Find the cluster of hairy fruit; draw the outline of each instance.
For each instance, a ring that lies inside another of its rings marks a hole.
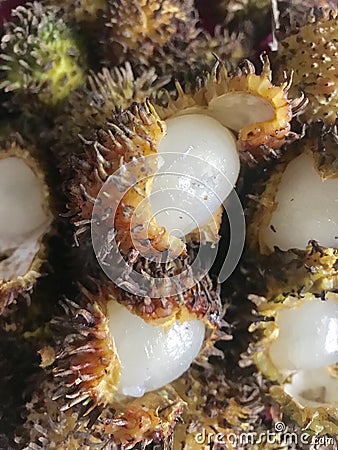
[[[338,215],[337,211],[338,139],[338,8],[333,0],[211,0],[78,0],[74,1],[42,0],[15,7],[3,27],[0,45],[0,332],[0,449],[128,449],[148,446],[175,449],[337,449],[338,424]],[[313,441],[264,442],[268,430],[279,420],[297,437],[305,430]],[[239,262],[225,282],[219,273],[233,242],[245,240],[245,245],[236,244]],[[271,55],[258,54],[261,39],[272,32]],[[202,26],[207,8],[215,23],[211,31]],[[239,439],[243,432],[259,434],[257,442]],[[230,226],[234,207],[244,226]],[[210,437],[224,436],[220,443]],[[204,443],[198,436],[209,436]]]

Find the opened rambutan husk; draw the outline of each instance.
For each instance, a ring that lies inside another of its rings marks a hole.
[[[269,300],[255,295],[250,296],[251,301],[256,305],[259,315],[249,329],[253,334],[253,339],[246,353],[243,357],[247,364],[254,363],[259,371],[272,382],[269,391],[269,395],[278,406],[286,422],[292,421],[296,423],[303,429],[309,430],[310,436],[322,435],[330,437],[332,443],[337,432],[337,417],[338,413],[337,400],[326,395],[326,383],[337,384],[338,380],[336,366],[321,367],[326,374],[324,380],[307,378],[309,376],[305,370],[289,370],[278,367],[276,360],[271,357],[271,347],[278,339],[280,332],[280,326],[277,320],[281,312],[288,311],[289,315],[298,308],[313,302],[319,305],[325,303],[322,298],[317,298],[308,292],[307,294],[292,294],[283,298],[273,298]],[[331,301],[337,303],[337,294],[333,293],[326,296],[325,300],[331,299]],[[297,383],[297,376],[305,377],[302,381]],[[288,333],[293,332],[288,329],[283,331]]]
[[[18,431],[18,440],[27,445],[37,445],[54,446],[61,449],[65,445],[70,449],[80,448],[80,443],[89,448],[96,443],[119,445],[123,448],[131,448],[138,443],[162,442],[169,439],[186,403],[175,390],[173,382],[155,391],[147,393],[137,399],[116,395],[120,366],[117,352],[110,334],[107,312],[107,302],[117,300],[100,290],[93,294],[82,287],[76,303],[71,301],[64,302],[65,314],[53,319],[50,324],[50,335],[49,344],[39,350],[46,373],[44,379],[37,388],[26,408],[26,422],[22,430]],[[212,370],[208,360],[211,355],[219,355],[220,351],[214,346],[215,342],[228,338],[225,332],[216,328],[205,318],[209,327],[203,348],[195,361],[195,366],[203,370]],[[187,317],[192,317],[192,313],[187,312]]]
[[[306,248],[291,248],[287,250],[276,248],[272,250],[268,248],[263,238],[264,229],[269,225],[273,212],[277,209],[276,197],[282,176],[289,163],[298,156],[309,152],[313,157],[314,167],[323,180],[335,178],[337,173],[336,162],[337,155],[336,134],[336,125],[329,127],[319,122],[309,128],[305,137],[286,148],[283,158],[265,175],[266,181],[258,182],[255,187],[258,193],[249,193],[250,199],[246,213],[248,226],[247,231],[247,240],[251,255],[248,257],[254,266],[259,265],[260,269],[255,268],[256,275],[260,272],[262,276],[256,276],[257,282],[257,292],[269,298],[283,298],[290,294],[300,294],[308,292],[321,296],[327,291],[332,291],[337,289],[338,276],[336,267],[337,263],[338,251],[335,247],[325,247],[313,239],[308,242]]]
[[[232,130],[237,138],[237,145],[241,157],[244,162],[252,165],[260,161],[278,156],[278,150],[289,136],[291,116],[302,109],[304,101],[302,97],[291,101],[288,96],[291,80],[286,81],[278,87],[272,84],[269,60],[264,56],[262,73],[258,76],[252,63],[245,61],[233,72],[229,73],[222,62],[217,61],[210,73],[196,80],[194,84],[183,87],[176,83],[177,92],[174,98],[165,91],[159,94],[155,108],[162,120],[181,115],[197,113],[208,114],[220,121],[223,126]],[[249,110],[254,105],[251,116]],[[248,102],[245,112],[244,106]]]
[[[122,303],[118,296],[121,292],[117,289],[115,297],[111,291],[100,287],[95,294],[82,287],[78,302],[66,302],[64,306],[66,314],[50,321],[54,339],[53,353],[55,357],[44,365],[48,366],[53,364],[53,372],[55,377],[60,380],[60,388],[55,392],[54,399],[62,398],[64,410],[79,403],[84,404],[88,410],[118,402],[120,396],[115,400],[121,369],[117,351],[109,330],[109,321],[108,306],[109,302],[118,302]],[[203,347],[195,361],[201,367],[208,366],[208,360],[211,355],[219,355],[220,351],[214,346],[215,342],[228,339],[227,333],[221,328],[225,326],[223,318],[224,308],[220,307],[216,318],[216,312],[210,309],[213,300],[209,291],[209,298],[204,297],[203,313],[189,310],[189,306],[182,305],[176,317],[165,317],[166,321],[159,321],[155,318],[139,315],[154,325],[159,324],[164,327],[171,326],[169,321],[177,320],[182,322],[197,318],[203,321],[207,328],[205,340]],[[139,313],[127,304],[128,309],[135,313]],[[45,350],[49,355],[49,346],[40,353],[43,354]]]
[[[3,209],[6,204],[6,197],[16,195],[13,199],[14,205],[8,205],[11,209],[6,213],[4,208],[2,220],[10,220],[11,214],[15,214],[12,218],[13,222],[7,229],[2,231],[0,291],[0,313],[4,312],[5,308],[16,300],[19,295],[25,295],[32,290],[36,281],[42,274],[43,266],[47,259],[48,240],[53,232],[53,224],[54,216],[50,190],[47,184],[45,167],[38,162],[36,149],[26,144],[19,135],[13,135],[1,143],[2,149],[0,156],[0,161],[7,164],[6,172],[2,177],[2,190],[4,197],[2,201]],[[23,196],[28,196],[31,188],[32,195],[38,196],[30,205],[31,211],[27,210],[31,215],[32,208],[36,208],[36,219],[27,216],[27,230],[20,230],[20,222],[25,220],[20,215],[24,209]],[[8,178],[8,174],[13,170],[13,178]],[[15,176],[21,177],[14,183]],[[32,220],[35,220],[35,225],[31,224]],[[27,184],[22,184],[24,179]],[[19,207],[20,211],[15,210]]]
[[[74,221],[78,227],[79,234],[86,229],[81,227],[90,223],[93,210],[94,202],[108,176],[114,174],[122,162],[129,163],[133,157],[148,156],[156,153],[158,144],[164,133],[164,124],[160,120],[151,104],[147,103],[134,106],[132,110],[127,110],[121,113],[117,112],[116,117],[108,125],[110,130],[101,129],[98,134],[98,140],[89,143],[85,157],[74,162],[76,172],[67,188],[72,202],[69,206],[71,210],[79,211]],[[127,194],[123,204],[118,210],[116,219],[117,239],[120,243],[120,247],[123,254],[127,254],[133,247],[131,235],[127,225],[131,220],[132,214],[125,215],[127,206],[133,210],[146,195],[149,181],[140,183]],[[157,225],[153,218],[147,235],[147,229],[140,233],[139,239],[151,239],[154,247],[159,250],[167,249],[171,246],[169,233]],[[173,238],[173,242],[176,247],[173,254],[180,254],[183,250],[182,245],[177,238]],[[143,218],[151,217],[150,204],[144,207],[144,215],[139,223],[143,227]],[[156,160],[145,160],[145,163],[156,164]],[[105,227],[109,227],[108,223]]]
[[[238,146],[244,158],[253,161],[253,153],[262,158],[271,153],[275,155],[275,149],[282,145],[289,131],[289,122],[291,118],[291,105],[287,98],[288,84],[278,87],[271,85],[269,66],[266,60],[262,75],[255,75],[253,66],[246,62],[242,70],[230,76],[222,64],[217,63],[213,72],[187,93],[177,84],[178,98],[172,99],[166,92],[162,94],[154,108],[149,102],[133,105],[130,109],[123,111],[116,110],[112,118],[97,134],[96,140],[86,142],[83,155],[73,156],[65,166],[69,180],[65,185],[65,192],[69,199],[68,208],[75,213],[72,220],[77,229],[76,235],[79,236],[87,231],[92,219],[93,208],[97,197],[106,180],[124,163],[128,163],[135,157],[156,155],[158,146],[165,133],[165,120],[191,113],[196,113],[215,117],[222,125],[227,126],[226,115],[231,111],[233,117],[233,101],[241,103],[248,98],[261,104],[263,109],[269,108],[270,119],[257,123],[245,123],[239,130]],[[221,208],[215,215],[208,225],[198,232],[187,235],[187,246],[179,239],[170,235],[164,227],[158,226],[154,218],[150,220],[148,228],[143,226],[152,216],[150,202],[144,203],[141,216],[137,216],[138,223],[133,223],[134,232],[130,231],[131,220],[138,204],[145,199],[151,188],[151,180],[147,179],[131,188],[124,198],[123,204],[118,207],[113,224],[105,213],[110,204],[109,195],[103,196],[99,208],[105,221],[99,229],[104,235],[110,227],[115,226],[115,238],[119,248],[109,256],[111,262],[120,260],[122,254],[131,268],[162,278],[167,278],[166,272],[174,274],[191,263],[194,253],[191,249],[197,248],[200,243],[217,243],[219,239],[218,233],[221,219]],[[179,307],[177,301],[173,302],[163,293],[154,292],[154,296],[163,299],[150,301],[147,294],[145,299],[122,292],[119,296],[127,305],[141,316],[152,320],[172,315]],[[154,248],[161,252],[170,250],[173,255],[180,256],[175,264],[159,265],[142,262],[135,246],[135,237],[142,247],[143,255]],[[151,167],[157,160],[144,159],[144,167],[139,167],[133,176],[137,178],[150,170],[153,174],[157,170]],[[196,304],[196,298],[202,298],[207,290],[197,283],[202,289],[202,295],[194,293],[195,287],[183,301],[184,305]],[[119,174],[120,179],[115,181],[122,186],[126,181]],[[241,124],[241,108],[236,118]],[[110,288],[114,293],[114,286],[110,283]],[[255,119],[258,114],[255,108]],[[221,99],[221,105],[216,104]]]
[[[127,163],[134,157],[153,155],[157,153],[157,147],[164,134],[166,119],[195,112],[214,116],[223,126],[227,126],[227,113],[231,111],[233,117],[233,101],[241,103],[247,98],[262,104],[263,109],[269,108],[269,118],[260,122],[242,119],[240,107],[235,120],[239,120],[238,139],[237,144],[241,153],[250,160],[254,159],[253,152],[259,157],[272,153],[283,144],[290,128],[291,112],[291,104],[287,97],[288,84],[284,83],[281,87],[272,86],[270,79],[270,69],[266,60],[262,75],[255,75],[253,66],[246,62],[241,72],[229,77],[224,65],[217,63],[211,75],[201,82],[200,87],[185,93],[178,84],[178,96],[176,100],[164,93],[158,103],[168,101],[166,106],[155,105],[156,111],[150,103],[135,105],[129,110],[115,113],[108,124],[97,135],[97,141],[89,142],[83,156],[77,160],[72,161],[76,172],[66,189],[70,198],[69,208],[77,212],[78,226],[90,221],[93,208],[93,201],[97,196],[105,180],[118,169],[122,161]],[[150,235],[142,237],[151,238],[153,246],[159,250],[169,248],[169,236],[154,224],[150,228]],[[122,223],[126,222],[121,213],[119,220],[121,225],[117,226],[117,232],[126,237],[119,239],[125,248],[130,248],[128,232],[123,230]],[[140,201],[143,197],[134,192],[134,199],[130,205],[134,209],[138,196]],[[175,252],[182,252],[182,246],[173,238],[172,245],[177,245]],[[257,116],[257,108],[255,108],[255,119]],[[227,107],[226,99],[230,99]],[[221,105],[216,103],[222,101]]]

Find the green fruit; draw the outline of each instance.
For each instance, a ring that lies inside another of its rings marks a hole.
[[[5,33],[1,41],[2,54],[0,56],[0,75],[1,79],[0,88],[6,92],[14,92],[22,96],[24,100],[28,96],[37,97],[39,102],[52,107],[65,98],[75,89],[84,82],[86,66],[79,41],[72,29],[59,18],[57,8],[45,8],[37,1],[25,7],[21,6],[13,11],[14,21],[5,24]]]

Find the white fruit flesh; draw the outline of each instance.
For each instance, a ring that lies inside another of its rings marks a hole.
[[[270,357],[275,366],[280,370],[291,374],[290,378],[291,382],[284,385],[285,392],[291,396],[304,406],[316,406],[325,404],[338,405],[338,379],[331,374],[328,366],[333,366],[338,363],[338,294],[328,293],[325,301],[313,297],[297,308],[281,310],[275,319],[279,330],[278,338],[270,346]]]
[[[301,371],[293,375],[291,384],[285,384],[285,392],[294,398],[304,407],[315,407],[327,405],[328,406],[338,406],[338,379],[330,374],[329,368],[323,367],[322,368],[304,371]]]
[[[127,396],[140,397],[146,392],[158,389],[181,376],[190,366],[192,362],[199,352],[203,343],[205,332],[205,326],[202,321],[194,320],[181,323],[177,322],[167,330],[162,327],[147,323],[139,317],[131,313],[113,299],[108,305],[109,326],[111,335],[114,340],[121,365],[121,376],[118,388],[119,393]]]
[[[240,165],[235,139],[230,131],[213,118],[203,114],[187,114],[166,120],[167,133],[160,143],[159,148],[159,155],[175,152],[175,157],[164,157],[165,162],[155,176],[150,200],[157,223],[163,226],[174,235],[180,237],[187,234],[197,227],[201,227],[210,221],[213,215],[228,196],[237,181]]]
[[[307,301],[299,307],[281,310],[278,314],[276,320],[279,331],[278,337],[272,344],[270,348],[270,356],[275,365],[281,369],[298,370],[316,369],[321,367],[335,364],[338,360],[338,295],[334,294],[327,294],[326,301],[316,298]]]
[[[46,200],[43,193],[43,187],[41,182],[24,160],[17,157],[0,158],[0,279],[6,281],[16,277],[25,275],[29,268],[39,248],[40,237],[47,231],[51,222],[51,217],[46,207]]]
[[[215,97],[210,103],[208,108],[210,114],[224,126],[236,132],[251,124],[268,121],[274,118],[275,112],[270,102],[262,98],[249,93],[240,92],[236,93],[234,92],[219,97]],[[236,114],[236,111],[240,111],[240,114]]]
[[[308,153],[304,153],[290,162],[282,176],[275,200],[277,207],[273,213],[269,224],[260,231],[260,243],[268,246],[272,251],[275,245],[284,251],[292,248],[305,249],[309,240],[315,240],[325,247],[338,247],[338,179],[322,180],[319,173],[315,170],[313,157]]]

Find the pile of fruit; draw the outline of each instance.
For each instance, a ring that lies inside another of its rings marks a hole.
[[[0,450],[69,450],[155,448],[180,450],[233,449],[338,450],[338,7],[336,0],[42,0],[38,2],[0,2],[2,26],[0,60]]]

